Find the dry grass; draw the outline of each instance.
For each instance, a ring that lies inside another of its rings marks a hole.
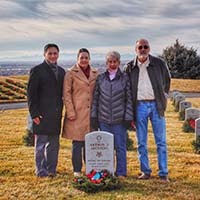
[[[152,133],[150,130],[149,147],[151,166],[153,170],[152,179],[145,181],[140,181],[135,178],[139,172],[139,164],[137,158],[137,154],[136,150],[128,152],[128,177],[123,181],[124,187],[119,190],[110,192],[105,192],[93,194],[87,194],[74,189],[71,183],[73,181],[71,161],[71,142],[61,138],[61,147],[59,156],[58,171],[57,177],[53,178],[36,178],[34,172],[34,151],[32,147],[26,147],[22,145],[22,137],[25,132],[27,109],[5,111],[0,114],[0,123],[1,121],[0,131],[0,199],[82,199],[114,199],[149,199],[153,200],[158,199],[175,199],[180,200],[200,199],[200,186],[199,182],[200,166],[200,155],[193,154],[191,142],[194,138],[194,134],[183,133],[181,128],[183,122],[178,120],[178,114],[173,111],[170,101],[166,115],[167,123],[167,135],[169,155],[169,175],[171,182],[168,184],[161,184],[157,176],[157,162],[155,145],[153,139]],[[195,103],[195,107],[200,107],[200,99],[192,99],[192,102]],[[130,133],[130,135],[136,143],[135,133]]]
[[[14,76],[9,76],[9,78],[17,79],[21,80],[28,81],[29,76],[27,75],[18,75]]]
[[[172,79],[171,86],[171,90],[175,90],[175,89],[180,91],[183,92],[200,92],[200,80],[183,79]]]

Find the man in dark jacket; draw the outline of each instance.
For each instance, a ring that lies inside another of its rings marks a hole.
[[[102,73],[97,79],[94,92],[93,101],[91,112],[91,123],[93,128],[97,128],[95,121],[98,121],[99,128],[103,131],[108,131],[114,135],[114,142],[116,153],[116,176],[123,178],[127,175],[126,154],[126,135],[127,137],[126,129],[130,124],[133,119],[133,110],[131,93],[130,88],[130,83],[127,74],[122,72],[119,68],[120,64],[120,54],[114,51],[108,53],[106,57],[106,62],[107,68],[106,72]]]
[[[165,121],[164,114],[166,108],[167,100],[167,96],[169,91],[170,85],[170,76],[168,68],[164,61],[159,58],[153,56],[149,54],[150,50],[149,42],[145,39],[137,39],[135,50],[137,55],[136,59],[131,61],[125,66],[125,70],[128,74],[130,79],[133,100],[134,110],[134,114],[136,125],[136,129],[138,144],[138,151],[140,163],[140,168],[143,173],[137,178],[142,179],[149,179],[152,171],[149,164],[147,144],[148,119],[150,119],[152,126],[155,140],[157,148],[158,160],[159,171],[158,176],[159,174],[161,180],[168,182],[167,152],[166,135],[166,125]]]
[[[27,92],[28,100],[28,105],[30,114],[33,121],[33,132],[35,135],[35,153],[36,171],[36,175],[40,177],[51,176],[55,176],[57,164],[59,148],[59,137],[61,126],[62,111],[63,107],[62,95],[63,87],[63,83],[65,72],[62,68],[57,65],[57,60],[59,56],[59,47],[55,44],[47,44],[44,48],[44,56],[45,60],[42,64],[38,65],[31,69]]]

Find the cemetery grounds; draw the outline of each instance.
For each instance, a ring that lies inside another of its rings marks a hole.
[[[90,194],[85,193],[73,188],[73,177],[71,161],[71,142],[61,138],[58,167],[58,175],[54,178],[36,178],[34,172],[34,151],[33,147],[27,147],[22,144],[22,138],[25,133],[27,116],[27,109],[11,110],[1,111],[0,116],[0,199],[76,199],[100,199],[147,199],[155,200],[158,199],[195,200],[200,199],[200,155],[194,153],[192,147],[191,143],[195,138],[194,133],[186,133],[182,131],[183,121],[180,121],[178,112],[174,112],[174,108],[171,104],[169,100],[166,114],[167,128],[168,155],[169,175],[170,183],[165,184],[161,183],[157,175],[158,169],[157,164],[156,149],[150,125],[149,128],[149,153],[150,163],[153,171],[151,179],[144,181],[136,179],[139,172],[139,163],[137,157],[135,132],[129,132],[130,137],[134,140],[134,150],[127,153],[128,173],[128,177],[122,181],[122,188],[119,190]],[[193,107],[200,108],[200,98],[186,99],[192,102]],[[182,84],[184,90],[198,90],[199,84],[188,89]],[[182,85],[178,84],[179,88]]]

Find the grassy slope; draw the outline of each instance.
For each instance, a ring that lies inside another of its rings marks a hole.
[[[40,179],[35,177],[34,172],[34,162],[33,158],[34,152],[33,148],[23,146],[21,139],[25,131],[27,110],[25,109],[10,111],[5,111],[0,114],[0,122],[1,120],[0,132],[0,199],[86,199],[171,199],[179,199],[183,200],[194,199],[200,199],[200,186],[199,182],[200,166],[200,156],[193,153],[191,143],[194,138],[194,134],[183,133],[181,129],[183,123],[178,120],[178,113],[174,112],[170,102],[169,103],[168,110],[166,114],[167,120],[167,135],[169,154],[169,171],[171,183],[167,184],[161,184],[157,176],[157,164],[156,151],[152,134],[150,130],[149,147],[151,166],[153,170],[153,179],[145,181],[136,180],[136,177],[139,172],[139,164],[137,158],[137,151],[128,152],[128,178],[123,181],[124,187],[117,191],[97,193],[98,194],[87,194],[74,189],[71,183],[73,179],[72,175],[71,156],[71,142],[61,138],[61,147],[59,156],[58,171],[58,176],[52,179],[48,178]],[[200,108],[200,99],[192,99],[193,105]],[[130,134],[136,145],[135,133]]]

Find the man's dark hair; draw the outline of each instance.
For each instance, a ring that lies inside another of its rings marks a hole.
[[[59,53],[59,49],[58,45],[57,45],[53,43],[48,43],[50,44],[46,44],[44,47],[44,52],[47,52],[48,49],[52,47],[55,47],[58,51]]]
[[[86,52],[87,53],[88,53],[90,59],[90,54],[88,49],[84,48],[80,48],[82,49],[79,49],[77,56],[77,59],[79,57],[80,53]]]

